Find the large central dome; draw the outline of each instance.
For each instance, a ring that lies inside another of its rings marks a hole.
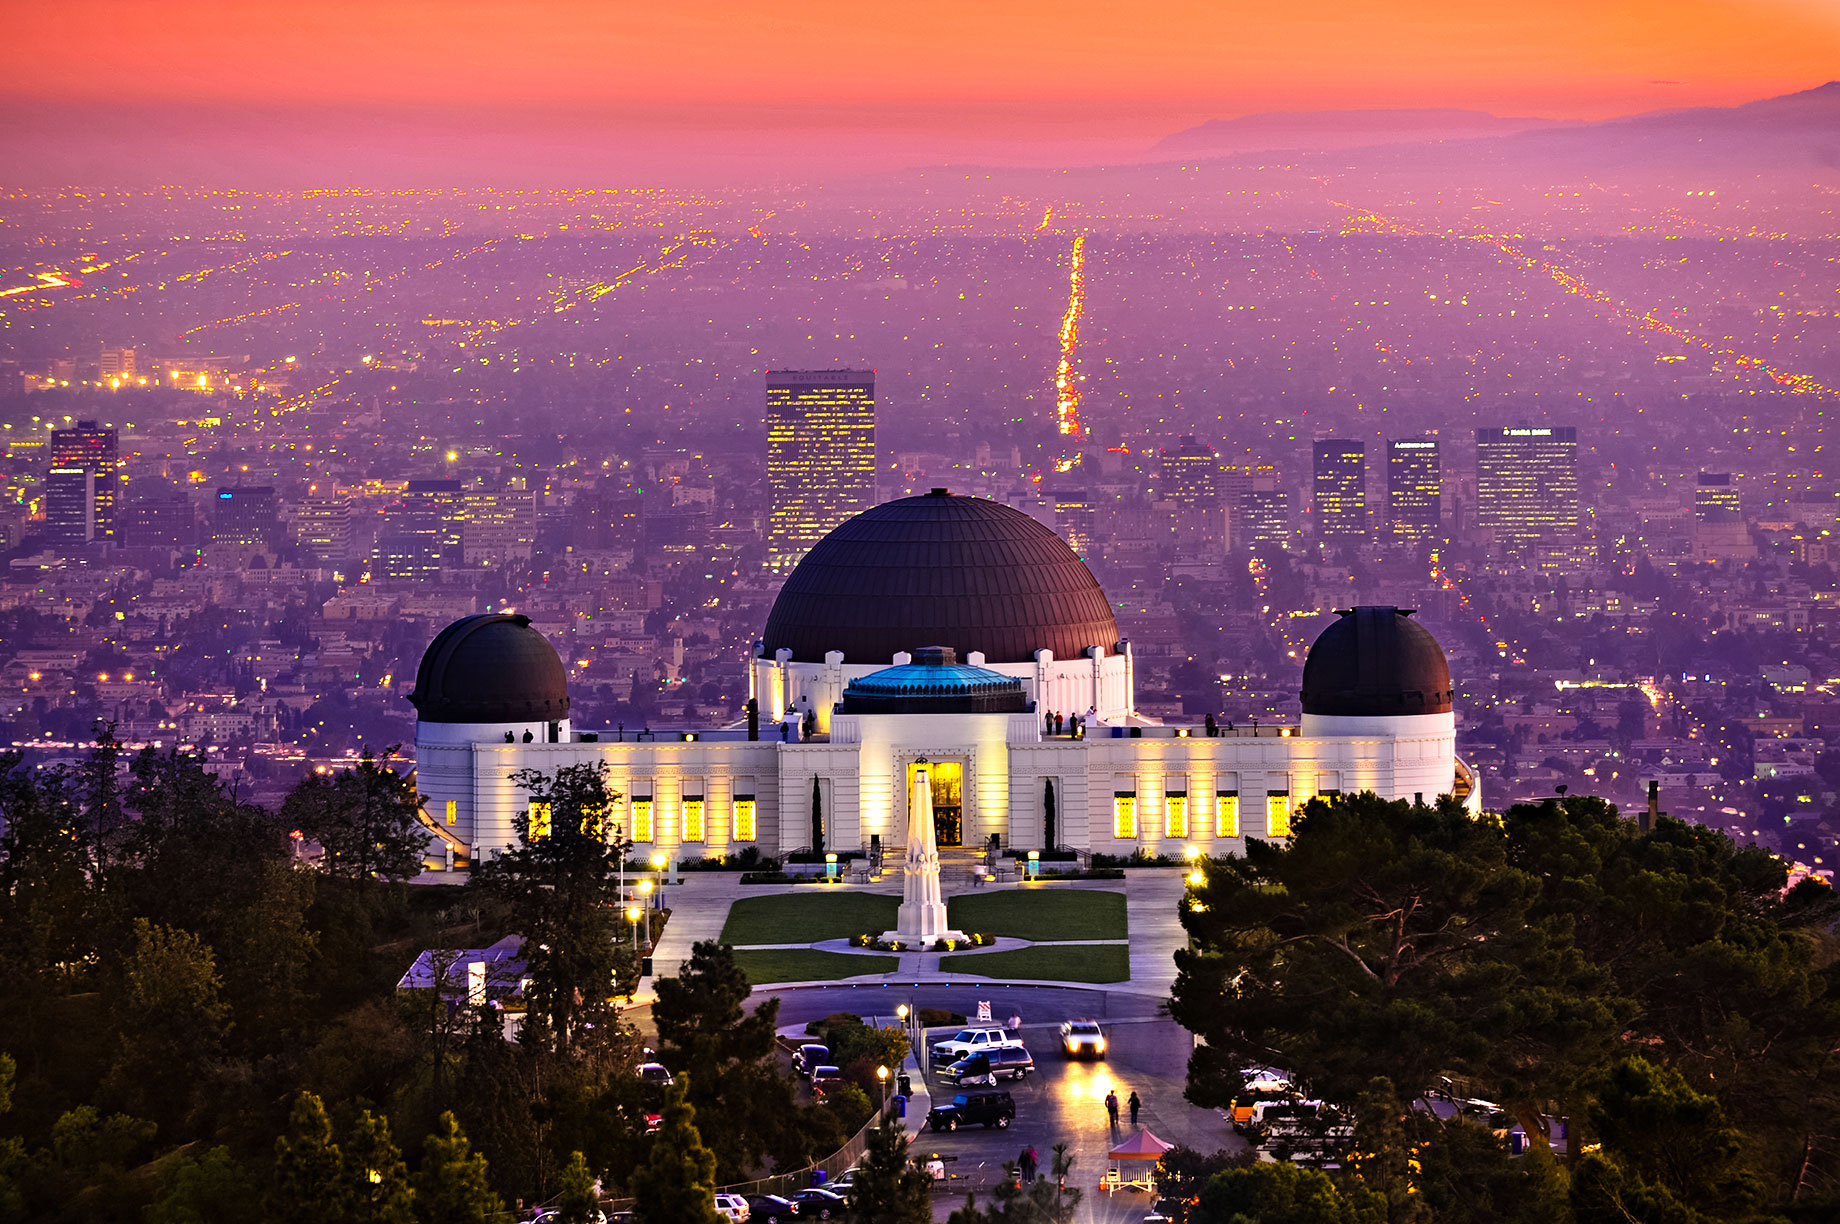
[[[1091,645],[1113,651],[1119,635],[1110,604],[1089,569],[1057,534],[1021,512],[989,499],[955,496],[939,488],[929,494],[888,502],[852,517],[818,542],[788,577],[767,620],[764,636],[767,657],[789,648],[795,661],[822,662],[826,651],[842,651],[849,663],[887,663],[897,653],[934,645],[952,646],[960,659],[980,650],[991,664],[1031,663],[1037,650],[1048,649],[1059,659],[1079,657]]]

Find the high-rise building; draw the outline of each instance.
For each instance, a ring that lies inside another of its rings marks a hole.
[[[151,491],[137,489],[135,500],[124,502],[119,509],[118,536],[124,547],[186,549],[196,546],[195,518],[190,498],[184,489],[168,486]]]
[[[450,478],[408,480],[403,497],[390,514],[388,535],[395,537],[391,556],[419,546],[425,556],[410,567],[418,578],[429,571],[438,572],[442,566],[458,567],[464,564],[464,532],[466,520],[466,503],[462,481]]]
[[[1180,510],[1212,510],[1219,504],[1220,467],[1217,454],[1213,448],[1192,437],[1182,437],[1175,448],[1161,451],[1161,500],[1171,503]]]
[[[513,559],[528,560],[532,554],[536,531],[536,497],[527,490],[489,491],[475,488],[462,496],[464,563],[469,566],[500,564]],[[586,523],[582,523],[584,537],[593,536]]]
[[[212,502],[211,539],[213,544],[269,549],[273,547],[279,537],[279,501],[275,488],[268,486],[233,486],[218,488]]]
[[[96,499],[97,475],[88,467],[54,465],[47,474],[45,485],[45,536],[54,547],[69,549],[80,548],[94,541],[96,529]]]
[[[1365,446],[1363,442],[1340,439],[1329,439],[1315,442],[1313,468],[1316,533],[1321,542],[1359,541],[1367,536],[1367,521]]]
[[[1698,474],[1694,505],[1695,519],[1701,522],[1714,521],[1728,521],[1742,518],[1742,508],[1737,489],[1733,486],[1729,473],[1702,472]]]
[[[309,494],[297,507],[294,518],[294,532],[302,551],[314,560],[324,562],[345,561],[351,554],[354,542],[353,529],[353,503],[349,495],[336,492],[329,494]]]
[[[873,371],[827,370],[823,371],[769,371],[766,376],[767,478],[770,503],[766,542],[768,568],[788,572],[816,542],[848,518],[869,508],[875,503],[875,380]]]
[[[1393,540],[1403,543],[1417,543],[1440,536],[1442,480],[1439,443],[1433,438],[1393,439],[1388,448],[1387,481],[1388,515]]]
[[[1097,502],[1087,490],[1066,488],[1051,491],[1048,495],[1052,505],[1053,528],[1077,554],[1086,555],[1092,549],[1097,521]]]
[[[115,533],[114,508],[117,491],[121,480],[117,429],[100,427],[95,420],[79,420],[73,428],[51,431],[50,468],[68,470],[80,467],[94,474],[92,507],[93,521],[90,537],[98,541],[112,541]]]
[[[1581,523],[1576,432],[1574,427],[1522,426],[1477,428],[1477,528],[1493,532],[1497,543],[1507,553],[1520,553],[1540,543],[1566,541],[1576,535]]]
[[[137,373],[137,354],[135,349],[130,347],[122,348],[103,347],[100,351],[99,364],[99,375],[102,382],[117,379],[124,382],[132,378]]]
[[[1236,546],[1257,554],[1289,551],[1293,545],[1293,527],[1290,491],[1273,487],[1254,487],[1242,490],[1238,495],[1234,542]]]

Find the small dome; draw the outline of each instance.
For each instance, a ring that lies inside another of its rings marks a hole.
[[[991,664],[1032,663],[1036,650],[1050,649],[1057,659],[1079,658],[1092,645],[1114,651],[1119,635],[1111,606],[1087,566],[1059,536],[1024,513],[996,501],[935,491],[889,502],[852,517],[818,542],[788,577],[773,606],[763,634],[766,657],[787,648],[796,662],[822,662],[827,651],[841,651],[850,663],[876,663],[929,643],[944,643],[962,655],[981,650]]]
[[[422,721],[484,724],[558,721],[567,717],[569,709],[566,670],[555,649],[524,615],[483,614],[462,618],[443,629],[426,649],[418,670],[416,686],[409,698]]]
[[[1374,717],[1446,713],[1452,711],[1453,692],[1447,660],[1439,644],[1423,626],[1409,619],[1413,610],[1386,606],[1366,606],[1338,611],[1339,619],[1322,632],[1308,651],[1304,665],[1301,698],[1302,712],[1307,715]]]
[[[892,713],[995,713],[1026,712],[1028,708],[1021,680],[986,668],[958,663],[952,647],[924,647],[915,652],[913,663],[886,668],[852,681],[842,694],[845,714]]]

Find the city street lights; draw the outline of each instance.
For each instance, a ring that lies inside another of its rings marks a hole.
[[[645,908],[650,909],[653,905],[652,895],[655,887],[654,882],[650,879],[642,879],[637,886],[638,890],[642,897]]]
[[[885,1116],[887,1108],[887,1083],[890,1071],[886,1065],[879,1065],[876,1070],[877,1077],[881,1087],[881,1110]]]
[[[626,918],[632,926],[633,934],[633,946],[636,954],[639,948],[638,937],[638,926],[642,913],[640,906],[630,905],[625,910]]]
[[[666,870],[667,856],[661,852],[657,852],[650,856],[650,865],[654,872],[660,873],[659,886],[661,887],[663,882],[662,873]],[[652,903],[657,907],[662,908],[662,893],[661,890]],[[647,880],[646,884],[647,892],[651,891],[651,882]]]

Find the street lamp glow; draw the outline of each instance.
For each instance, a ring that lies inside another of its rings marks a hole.
[[[628,921],[635,924],[640,920],[641,912],[638,906],[629,906],[625,909],[626,917]]]
[[[663,870],[666,864],[666,856],[661,852],[652,855],[650,859],[650,865],[655,870]]]
[[[904,1022],[907,1020],[910,1014],[910,1007],[905,1003],[900,1003],[896,1009],[896,1014],[898,1018]]]

